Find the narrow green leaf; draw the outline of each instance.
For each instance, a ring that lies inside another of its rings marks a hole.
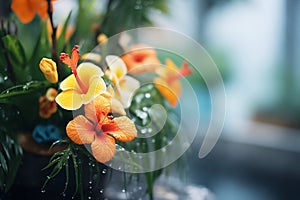
[[[23,48],[17,36],[13,35],[7,35],[3,37],[2,36],[2,41],[5,48],[8,52],[11,58],[11,61],[14,65],[14,67],[24,67],[24,65],[26,61],[25,53]]]

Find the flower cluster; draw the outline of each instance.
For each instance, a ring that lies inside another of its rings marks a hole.
[[[192,71],[188,66],[188,62],[184,62],[181,69],[178,69],[174,63],[169,59],[166,60],[166,66],[162,65],[156,55],[155,50],[144,46],[138,45],[138,49],[134,49],[120,57],[113,55],[106,56],[107,69],[103,72],[100,66],[95,65],[91,62],[83,62],[78,65],[80,58],[79,48],[76,44],[72,50],[72,54],[61,53],[60,58],[61,62],[67,65],[72,70],[72,74],[65,78],[60,84],[60,88],[61,92],[57,95],[57,91],[50,87],[46,95],[40,98],[40,116],[46,118],[56,111],[55,101],[64,109],[72,111],[83,108],[84,113],[77,116],[66,125],[66,135],[76,144],[86,144],[91,145],[92,154],[98,162],[106,162],[112,159],[116,151],[115,140],[123,142],[128,142],[134,139],[137,135],[137,131],[133,122],[126,115],[125,109],[131,107],[131,100],[135,91],[139,89],[140,83],[132,75],[136,75],[150,72],[158,74],[153,81],[158,90],[165,99],[169,102],[171,106],[176,106],[181,92],[180,77],[189,75]],[[53,83],[57,82],[57,78],[56,63],[50,59],[43,58],[40,63],[40,68],[49,82]],[[104,76],[111,81],[111,85],[105,82]],[[120,117],[113,117],[116,113]],[[131,73],[129,76],[127,72]]]

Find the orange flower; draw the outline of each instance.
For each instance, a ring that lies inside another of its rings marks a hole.
[[[156,73],[160,76],[154,79],[154,83],[157,88],[164,98],[169,102],[171,106],[176,106],[178,101],[178,98],[181,94],[181,85],[179,79],[181,77],[186,76],[192,73],[192,70],[188,68],[188,62],[184,62],[180,70],[177,67],[173,62],[172,60],[168,59],[166,61],[166,67],[161,67],[156,70]]]
[[[133,74],[138,74],[143,73],[148,71],[150,72],[154,72],[161,64],[157,57],[156,51],[152,48],[149,47],[142,44],[138,44],[140,45],[134,45],[130,47],[129,52],[125,54],[121,57],[125,63],[127,67],[128,71],[128,73]]]
[[[84,108],[85,116],[81,115],[78,116],[68,123],[66,130],[68,137],[74,142],[78,144],[90,144],[93,155],[98,162],[104,163],[112,159],[115,153],[116,149],[115,143],[115,139],[119,140],[123,142],[127,142],[132,140],[137,136],[137,131],[134,124],[128,117],[124,116],[114,118],[110,111],[112,111],[111,104],[111,97],[109,93],[104,93],[96,98],[94,101],[89,104],[86,104]]]
[[[47,8],[48,10],[48,5],[47,0],[12,0],[11,8],[16,14],[19,19],[22,23],[28,23],[34,19],[36,13],[38,13],[42,19],[46,19],[48,17]],[[56,0],[51,0],[51,2],[55,1]],[[52,7],[52,3],[51,5],[51,9],[53,9]]]
[[[39,100],[39,115],[43,118],[47,119],[48,118],[54,113],[57,111],[57,105],[55,101],[55,97],[56,97],[58,93],[56,89],[52,88],[49,88],[47,91],[45,96],[41,96]]]

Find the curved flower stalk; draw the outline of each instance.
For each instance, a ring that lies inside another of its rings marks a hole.
[[[137,45],[133,45],[128,49],[128,53],[125,54],[121,57],[125,64],[126,64],[128,71],[128,73],[133,74],[139,74],[147,72],[155,72],[155,71],[161,64],[161,63],[157,57],[157,55],[156,51],[152,48],[143,44],[139,44]]]
[[[174,64],[172,60],[168,59],[166,61],[166,67],[161,67],[156,70],[156,72],[159,76],[154,79],[154,83],[157,88],[164,98],[169,102],[171,106],[175,107],[177,105],[179,96],[181,95],[181,89],[180,78],[188,75],[192,73],[192,69],[188,68],[188,62],[184,61],[180,69],[179,70],[175,64]]]
[[[121,100],[122,104],[123,104],[124,108],[128,108],[130,106],[132,97],[135,90],[139,88],[140,85],[138,81],[132,77],[126,75],[127,73],[127,69],[125,64],[122,59],[117,56],[111,55],[107,56],[106,57],[106,61],[109,67],[106,72],[105,72],[116,88],[116,97]]]
[[[93,156],[99,162],[104,163],[112,159],[116,151],[115,140],[118,140],[124,142],[128,142],[134,139],[137,135],[137,131],[134,124],[128,117],[124,116],[114,118],[111,113],[112,111],[111,96],[109,93],[105,93],[100,95],[92,102],[84,106],[85,115],[79,115],[67,124],[66,131],[68,136],[71,140],[77,144],[90,144]]]
[[[44,19],[48,18],[48,12],[47,14],[48,6],[48,2],[45,0],[12,0],[11,8],[16,14],[18,18],[21,22],[25,24],[31,22],[34,18],[37,12],[39,14],[42,19]],[[53,2],[57,0],[51,0],[51,8],[49,9],[53,10],[52,3]]]
[[[62,53],[60,57],[61,61],[72,69],[73,74],[72,74],[62,81],[59,88],[63,91],[56,97],[56,102],[63,108],[67,110],[75,110],[80,108],[83,104],[87,104],[93,100],[98,96],[106,91],[106,85],[103,79],[102,80],[103,72],[99,67],[92,63],[87,62],[80,64],[77,69],[77,66],[80,55],[78,49],[77,44],[72,50],[72,57],[70,58],[68,54]]]

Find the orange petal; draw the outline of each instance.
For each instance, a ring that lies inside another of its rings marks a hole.
[[[104,133],[107,133],[111,135],[118,140],[122,141],[123,142],[127,142],[132,140],[137,136],[137,132],[136,128],[134,124],[129,118],[125,116],[121,116],[121,117],[114,118],[111,122],[112,123],[104,124],[102,125],[102,129]]]
[[[169,102],[171,106],[175,107],[177,105],[178,99],[181,94],[181,86],[179,80],[173,81],[169,84],[166,83],[163,79],[159,78],[154,78],[153,81],[156,87],[164,98]]]
[[[90,103],[85,105],[85,109],[84,107],[86,117],[94,122],[100,122],[100,123],[106,118],[108,113],[111,112],[111,98],[101,95],[100,95]]]
[[[93,142],[94,140],[95,135],[94,126],[90,121],[83,116],[81,115],[79,115],[67,124],[66,128],[66,132],[69,138],[74,142],[78,144],[89,144]]]
[[[115,140],[111,137],[104,134],[103,134],[99,136],[96,136],[95,140],[92,142],[91,147],[94,158],[99,162],[104,163],[112,159],[115,153],[116,149],[115,144]]]
[[[33,8],[32,7],[31,3],[30,3],[26,0],[12,0],[11,8],[16,14],[19,20],[23,23],[28,23],[34,19],[36,10]]]

